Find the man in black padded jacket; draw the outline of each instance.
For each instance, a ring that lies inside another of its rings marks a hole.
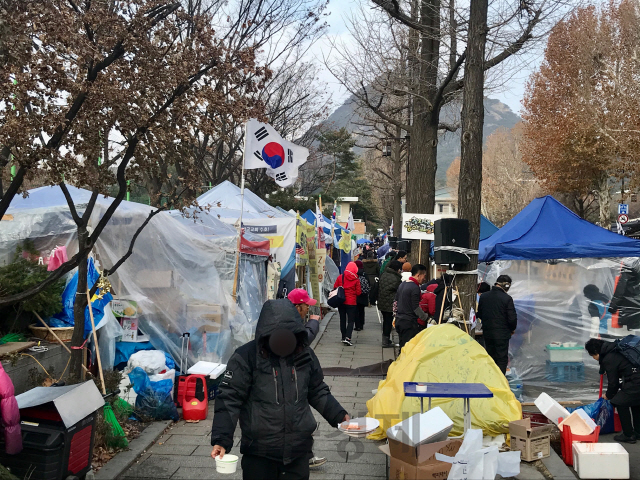
[[[350,418],[347,412],[332,395],[324,382],[321,366],[313,350],[309,348],[307,333],[293,304],[288,299],[268,300],[263,306],[256,329],[256,339],[238,348],[229,361],[220,386],[220,395],[216,398],[211,439],[213,457],[222,456],[231,450],[236,424],[239,418],[242,432],[241,445],[243,478],[254,480],[282,478],[301,480],[309,478],[309,455],[312,449],[316,421],[309,406],[314,407],[334,427]]]
[[[479,301],[477,316],[482,321],[483,335],[487,352],[493,359],[502,372],[505,373],[508,365],[508,356],[509,342],[517,327],[517,315],[512,297],[507,293],[513,280],[507,275],[500,275],[490,291],[482,294]]]

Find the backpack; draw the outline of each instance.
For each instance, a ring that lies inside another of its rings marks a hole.
[[[371,287],[370,289],[370,284],[367,278],[366,279],[366,275],[363,275],[359,277],[361,287],[362,295],[367,295],[370,293]]]
[[[633,335],[629,335],[621,339],[615,341],[615,350],[621,354],[635,367],[640,368],[640,337]]]

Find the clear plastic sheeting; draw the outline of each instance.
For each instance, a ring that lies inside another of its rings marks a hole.
[[[187,225],[193,219],[180,219],[167,212],[156,214],[138,237],[131,255],[110,278],[116,298],[137,301],[139,330],[148,336],[155,348],[168,352],[175,358],[180,358],[182,334],[188,332],[190,336],[189,365],[199,360],[226,362],[234,348],[252,338],[260,309],[266,298],[266,257],[241,254],[237,284],[237,304],[232,295],[236,262],[237,235],[234,228],[219,221],[204,225]],[[0,260],[12,256],[18,243],[31,239],[43,256],[57,245],[67,245],[69,258],[77,252],[76,229],[59,186],[31,190],[28,198],[14,198],[0,233]],[[123,201],[99,237],[94,249],[94,255],[101,268],[111,268],[128,250],[132,237],[154,208],[146,205]],[[99,196],[88,227],[93,228],[111,203],[112,199]],[[91,193],[69,186],[69,192],[81,214]],[[198,227],[209,229],[204,233],[198,231]]]
[[[116,351],[116,341],[123,333],[123,329],[113,314],[110,305],[106,305],[104,309],[104,316],[97,330],[98,342],[102,366],[106,370],[113,370]]]
[[[522,382],[525,401],[531,401],[544,391],[557,400],[596,400],[599,383],[599,364],[587,354],[583,344],[591,337],[611,340],[640,332],[640,259],[635,258],[586,258],[562,260],[534,261],[509,260],[480,265],[478,281],[484,281],[493,285],[500,274],[507,274],[514,280],[508,293],[513,297],[518,317],[518,327],[510,342],[510,367],[516,370]],[[612,314],[611,305],[616,312]]]

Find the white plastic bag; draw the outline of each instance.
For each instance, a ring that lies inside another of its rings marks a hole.
[[[503,452],[498,455],[497,474],[501,475],[504,478],[514,477],[520,474],[521,451],[512,451],[510,452]]]
[[[145,350],[134,353],[129,359],[128,364],[129,369],[132,370],[137,367],[141,367],[148,375],[155,375],[166,369],[166,358],[163,351],[155,350]]]
[[[436,452],[436,460],[451,463],[452,467],[447,478],[451,480],[494,480],[497,474],[507,477],[517,476],[520,472],[520,452],[499,453],[498,447],[494,446],[482,449],[483,435],[482,429],[471,429],[466,432],[465,437],[458,453],[453,458]]]

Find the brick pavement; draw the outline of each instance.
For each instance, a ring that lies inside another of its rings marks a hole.
[[[119,478],[129,480],[154,479],[242,479],[240,465],[235,475],[218,474],[215,469],[215,461],[211,459],[210,432],[214,404],[210,404],[210,418],[197,424],[190,424],[180,421],[171,428]],[[338,432],[327,424],[318,413],[312,410],[319,423],[319,427],[315,434],[314,454],[328,458],[326,465],[312,471],[310,479],[337,480],[355,480],[386,478],[386,457],[378,449],[379,442],[352,438]],[[375,308],[367,308],[365,328],[360,332],[354,332],[352,348],[340,344],[339,318],[337,314],[333,315],[314,349],[323,367],[337,366],[353,368],[376,363],[393,357],[393,349],[381,349],[381,329]],[[361,416],[367,413],[366,401],[372,397],[372,390],[377,388],[380,378],[340,377],[325,377],[333,393],[352,417]],[[235,431],[235,443],[232,453],[239,455],[240,428]]]

